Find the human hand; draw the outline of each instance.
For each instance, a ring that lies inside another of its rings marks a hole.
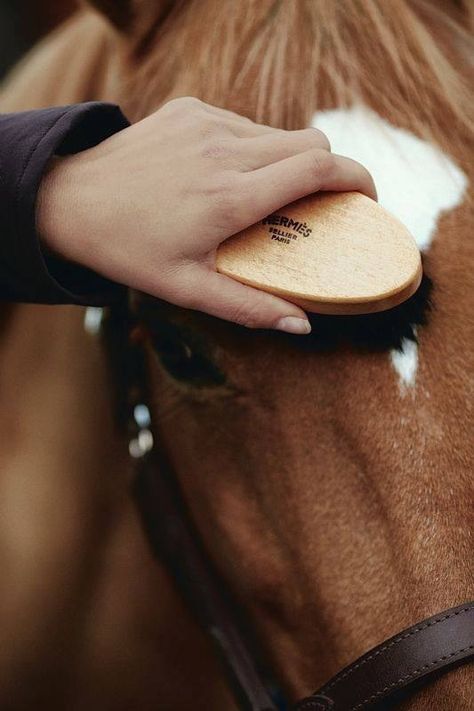
[[[37,206],[37,226],[41,239],[56,255],[90,268],[108,278],[186,308],[196,309],[249,327],[274,328],[293,333],[309,333],[310,325],[303,310],[285,300],[240,283],[215,271],[216,248],[228,237],[253,224],[280,207],[317,190],[356,190],[375,198],[374,184],[367,170],[351,159],[332,154],[326,136],[315,128],[291,131],[272,128],[191,97],[183,97],[169,102],[152,115],[83,152],[54,160],[42,181]]]

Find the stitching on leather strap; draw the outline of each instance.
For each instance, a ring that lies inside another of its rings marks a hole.
[[[318,693],[318,694],[309,697],[302,701],[300,701],[297,707],[300,711],[305,711],[308,709],[313,709],[316,711],[329,711],[334,708],[334,701],[328,697],[325,696]]]
[[[326,693],[334,688],[341,682],[359,668],[395,645],[410,637],[418,634],[425,629],[467,612],[474,610],[474,604],[465,608],[425,623],[395,638],[380,648],[376,650],[370,655],[350,667],[343,673],[337,677],[328,685],[321,688],[321,693]],[[464,650],[459,650],[446,658],[459,654]],[[430,666],[444,659],[441,658],[435,662],[431,662]],[[408,676],[416,675],[419,670],[413,672]],[[400,681],[390,685],[393,686],[401,682]],[[350,711],[361,707],[359,705]],[[361,702],[366,704],[367,701]],[[378,692],[378,695],[383,692]]]
[[[442,661],[450,659],[469,650],[474,650],[474,645],[471,645],[458,650],[447,655],[442,656],[422,666],[410,673],[398,679],[356,705],[351,707],[350,711],[357,711],[362,708],[365,704],[373,701],[384,694],[386,692],[411,678],[415,678],[419,674]]]

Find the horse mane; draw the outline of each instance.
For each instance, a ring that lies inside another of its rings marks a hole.
[[[123,95],[127,110],[134,119],[140,118],[175,96],[194,95],[211,104],[222,106],[248,116],[258,122],[286,129],[298,129],[308,125],[316,109],[364,102],[390,121],[452,150],[453,144],[464,145],[472,139],[474,124],[469,58],[471,36],[466,28],[473,19],[473,4],[471,0],[450,1],[442,4],[428,0],[353,0],[349,3],[323,0],[250,0],[240,3],[217,0],[177,0],[164,17],[129,46],[129,77]]]
[[[175,96],[194,95],[209,103],[231,109],[258,122],[291,130],[308,126],[316,109],[348,106],[363,101],[386,119],[451,151],[473,141],[472,38],[468,29],[474,25],[474,0],[353,0],[347,2],[320,0],[246,0],[242,2],[212,0],[89,0],[88,5],[31,52],[13,73],[2,95],[2,110],[97,99],[120,101],[129,117],[136,121]],[[116,68],[120,75],[105,97],[101,78],[112,54],[121,53],[125,61]],[[100,17],[97,10],[109,19],[109,27]]]

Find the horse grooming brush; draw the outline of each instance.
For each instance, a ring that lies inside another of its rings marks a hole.
[[[333,315],[355,315],[387,310],[401,303],[413,295],[421,282],[422,274],[421,256],[414,239],[407,229],[397,219],[371,199],[357,192],[337,193],[319,192],[300,199],[278,210],[257,223],[231,237],[219,246],[216,261],[217,271],[241,282],[282,297],[311,312]]]

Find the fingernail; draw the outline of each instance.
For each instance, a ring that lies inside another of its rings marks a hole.
[[[298,335],[309,334],[311,331],[311,326],[308,320],[303,318],[297,317],[284,317],[279,320],[276,325],[276,329],[289,333],[294,334],[300,334]]]

